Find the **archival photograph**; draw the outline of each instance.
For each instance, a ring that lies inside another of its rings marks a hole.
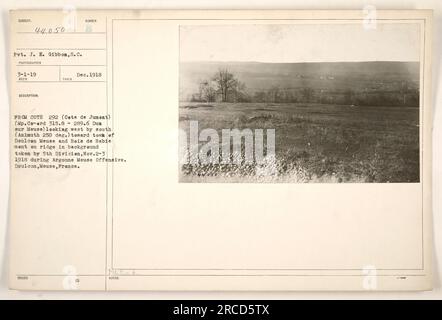
[[[180,26],[179,103],[179,182],[308,183],[413,183],[420,182],[420,30],[417,24],[380,24],[368,27],[362,23],[308,24],[273,24],[201,25]]]

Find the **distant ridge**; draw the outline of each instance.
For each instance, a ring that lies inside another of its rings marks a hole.
[[[299,88],[308,87],[335,91],[360,90],[390,83],[397,83],[406,81],[410,87],[419,88],[419,62],[409,61],[378,61],[356,62],[309,62],[287,63],[245,62],[180,62],[180,94],[181,98],[198,90],[198,84],[200,80],[209,79],[221,68],[226,68],[245,84],[248,92],[251,93],[274,86],[282,88]]]
[[[358,101],[365,104],[382,103],[393,105],[399,105],[403,102],[414,105],[418,103],[419,87],[419,62],[409,61],[374,61],[352,62],[304,62],[288,63],[242,62],[237,61],[227,62],[201,62],[180,62],[180,101],[190,101],[198,95],[200,83],[211,80],[219,69],[226,69],[245,85],[244,93],[248,98],[258,95],[262,97],[270,92],[283,91],[286,97],[302,96],[305,89],[312,90],[312,95],[317,97],[308,99],[333,102]]]

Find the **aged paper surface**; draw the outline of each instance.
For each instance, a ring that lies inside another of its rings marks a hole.
[[[359,11],[42,11],[11,11],[10,77],[11,95],[11,244],[10,288],[28,290],[431,290],[431,108],[430,93],[432,12],[424,10],[367,12]]]

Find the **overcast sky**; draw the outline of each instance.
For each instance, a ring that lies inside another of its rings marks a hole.
[[[420,49],[420,26],[416,23],[378,23],[376,30],[365,30],[362,23],[353,24],[307,24],[285,25],[242,25],[180,26],[180,61],[246,61],[269,62],[295,62],[370,61],[419,61]]]

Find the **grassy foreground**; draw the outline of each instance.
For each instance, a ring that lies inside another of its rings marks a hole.
[[[410,107],[358,106],[307,104],[231,103],[194,103],[180,102],[179,125],[182,130],[189,131],[189,121],[197,119],[200,131],[205,128],[217,129],[221,138],[221,129],[276,129],[276,157],[268,160],[263,164],[245,165],[185,164],[181,166],[180,181],[187,182],[419,182],[419,109]]]

